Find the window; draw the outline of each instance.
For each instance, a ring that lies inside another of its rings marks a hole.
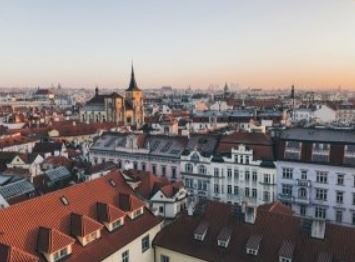
[[[206,167],[204,165],[200,165],[199,168],[199,174],[205,175],[206,173]]]
[[[264,184],[270,184],[271,180],[270,179],[270,175],[268,174],[264,174]]]
[[[343,213],[341,210],[337,210],[336,213],[336,222],[338,223],[342,223]]]
[[[218,168],[214,168],[214,176],[218,177],[219,175],[219,169]]]
[[[252,191],[252,198],[256,199],[257,197],[257,189],[253,188]]]
[[[252,180],[253,182],[257,182],[257,172],[255,171],[253,171],[252,176]]]
[[[305,205],[301,205],[300,208],[300,215],[302,216],[306,216],[306,206]]]
[[[250,180],[250,172],[251,171],[247,170],[245,172],[245,179],[248,183]]]
[[[193,179],[186,178],[185,181],[185,186],[188,188],[193,188]]]
[[[298,197],[301,199],[306,199],[307,197],[307,190],[304,188],[300,188],[298,192]]]
[[[303,180],[307,180],[307,170],[301,170],[301,179]]]
[[[317,188],[316,191],[316,200],[326,201],[327,199],[327,190],[325,189],[321,189]]]
[[[176,167],[174,166],[171,167],[172,179],[176,179]]]
[[[185,165],[185,172],[192,173],[193,172],[193,168],[192,164],[188,163],[186,164]]]
[[[163,165],[161,167],[162,172],[162,176],[164,176],[165,178],[166,174],[166,167],[167,166]]]
[[[239,193],[239,187],[238,186],[234,186],[234,195],[238,195]]]
[[[122,220],[120,219],[117,220],[112,223],[112,228],[115,229],[119,228],[122,224]]]
[[[344,192],[338,191],[336,193],[336,202],[339,204],[343,204],[343,196]]]
[[[218,184],[214,184],[214,193],[218,194],[219,192],[219,185]]]
[[[165,255],[161,255],[160,258],[160,262],[170,262],[170,258],[169,257]]]
[[[239,178],[239,170],[238,169],[234,169],[234,177],[237,181]],[[355,178],[354,176],[354,180],[355,181]],[[355,184],[355,182],[354,181],[354,184]]]
[[[292,179],[293,177],[293,169],[291,168],[283,168],[282,171],[282,177],[285,179]]]
[[[337,185],[344,185],[344,174],[338,174],[337,177]]]
[[[265,202],[269,202],[270,200],[270,193],[268,191],[264,191],[263,194],[263,201]]]
[[[142,253],[143,253],[150,248],[150,242],[149,235],[145,236],[144,239],[143,237],[141,242],[142,248]]]
[[[67,247],[65,248],[64,248],[58,251],[54,254],[54,261],[58,261],[62,259],[63,258],[68,255],[68,251]]]
[[[245,189],[245,196],[248,197],[250,196],[250,190],[247,186]]]
[[[232,169],[228,168],[227,171],[227,177],[230,178],[232,177]]]
[[[317,218],[321,218],[325,219],[326,217],[326,209],[321,207],[316,207],[315,210],[315,217]]]
[[[317,171],[316,174],[316,181],[317,183],[326,184],[328,183],[328,173],[324,171]]]
[[[292,196],[292,185],[286,184],[282,184],[282,194],[287,196],[290,197]]]
[[[123,252],[121,256],[122,256],[122,262],[129,262],[129,251],[127,250]]]
[[[227,188],[227,192],[228,194],[232,194],[232,185],[228,185]]]

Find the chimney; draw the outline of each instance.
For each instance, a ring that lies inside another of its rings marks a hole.
[[[257,210],[256,207],[246,207],[245,212],[245,223],[251,224],[255,224],[257,214]]]
[[[325,235],[326,225],[326,221],[324,220],[313,220],[312,222],[311,233],[311,237],[313,238],[320,239],[324,239]]]

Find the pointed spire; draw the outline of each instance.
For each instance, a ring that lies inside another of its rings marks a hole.
[[[132,60],[131,69],[131,77],[129,86],[127,90],[125,91],[140,91],[140,90],[137,85],[135,78],[133,63],[133,62]]]

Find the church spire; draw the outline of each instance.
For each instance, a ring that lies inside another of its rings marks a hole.
[[[131,70],[131,77],[129,86],[127,90],[125,91],[140,91],[140,90],[137,85],[135,78],[133,63],[132,61]]]

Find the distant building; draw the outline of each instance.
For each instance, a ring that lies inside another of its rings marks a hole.
[[[122,96],[115,92],[111,94],[100,95],[98,87],[95,90],[95,96],[90,100],[86,104],[80,111],[80,120],[84,122],[112,122],[118,124],[133,125],[138,127],[144,124],[143,92],[139,89],[135,78],[134,71],[132,66],[131,78],[129,86],[125,93],[125,97]]]

